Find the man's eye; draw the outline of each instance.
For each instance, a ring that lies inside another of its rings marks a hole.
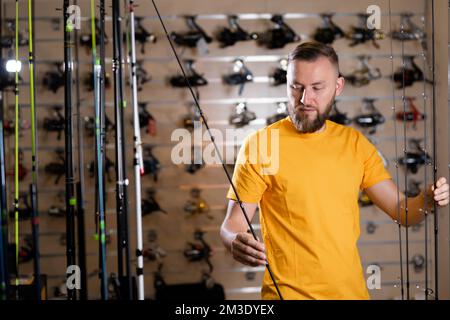
[[[324,88],[320,88],[314,87],[312,88],[316,91],[322,90]]]

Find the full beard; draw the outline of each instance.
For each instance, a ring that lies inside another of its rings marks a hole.
[[[328,118],[334,104],[335,95],[334,93],[333,97],[327,105],[326,109],[323,113],[319,113],[317,109],[312,106],[306,106],[308,108],[313,108],[316,110],[317,116],[312,120],[310,120],[308,114],[301,110],[295,107],[299,107],[301,108],[305,106],[301,102],[298,106],[288,108],[289,110],[289,115],[292,122],[296,128],[300,133],[313,133],[321,129]]]

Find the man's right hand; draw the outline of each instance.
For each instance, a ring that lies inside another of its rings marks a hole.
[[[263,243],[255,240],[251,234],[242,232],[241,233],[237,233],[235,238],[231,244],[231,251],[234,259],[246,265],[255,267],[261,265],[265,265],[266,263],[265,247]]]

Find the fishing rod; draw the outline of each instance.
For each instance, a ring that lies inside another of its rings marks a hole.
[[[432,30],[432,81],[433,85],[432,90],[432,113],[433,133],[432,132],[433,139],[433,180],[434,188],[436,188],[437,172],[437,156],[436,133],[436,105],[435,101],[436,97],[435,64],[435,2],[436,1],[432,0],[431,4]],[[433,198],[434,225],[434,253],[435,263],[434,267],[435,275],[435,300],[439,300],[439,296],[438,291],[439,287],[438,285],[439,281],[438,272],[438,264],[439,260],[438,251],[438,238],[439,222],[438,218],[437,205]]]
[[[65,196],[66,206],[66,255],[67,267],[71,266],[76,264],[75,235],[75,212],[76,200],[74,192],[74,174],[72,148],[73,148],[72,137],[73,132],[72,123],[72,70],[73,66],[72,51],[73,42],[72,38],[72,34],[74,27],[70,20],[70,15],[68,11],[69,4],[69,0],[64,0],[63,8],[64,26],[64,76],[65,84],[64,88],[65,110],[65,172],[66,192]],[[76,300],[76,289],[67,287],[67,300]],[[71,275],[67,274],[68,278]]]
[[[134,0],[128,0],[129,17],[128,22],[130,27],[127,31],[127,44],[130,44],[128,53],[131,58],[131,82],[133,110],[134,143],[134,162],[133,160],[135,175],[136,224],[137,250],[136,248],[137,267],[136,265],[138,300],[144,300],[144,281],[143,266],[144,262],[143,255],[142,217],[141,198],[141,177],[144,173],[144,169],[142,151],[142,144],[140,132],[139,113],[138,106],[136,64],[136,52],[135,29]],[[130,30],[130,35],[128,34],[128,30]],[[131,45],[129,42],[131,39]]]
[[[400,191],[398,188],[397,193],[397,222],[398,226],[399,246],[400,268],[401,295],[402,300],[404,300],[404,296],[403,259],[402,236],[401,214],[399,201],[400,199]],[[392,93],[393,113],[395,118],[396,110],[396,106],[394,74],[393,49],[393,40],[391,36],[390,41],[390,55],[392,75],[391,83],[392,87]],[[399,186],[399,172],[398,159],[397,136],[397,123],[398,122],[394,121],[394,131],[395,141],[394,145],[395,151],[395,171],[396,185]],[[391,0],[389,0],[389,29],[391,35],[392,33],[391,5]]]
[[[15,265],[16,269],[15,282],[15,296],[18,301],[19,299],[19,138],[19,68],[19,51],[18,47],[19,33],[18,31],[19,27],[19,20],[18,16],[19,12],[18,0],[16,0],[15,3],[15,83],[14,91],[15,97],[15,125],[14,132],[15,130],[14,145],[15,145],[14,152],[15,165],[14,176],[14,224],[15,246]]]
[[[405,114],[406,116],[406,94],[405,75],[406,71],[405,66],[404,41],[402,38],[401,43],[402,71],[402,91],[403,113],[404,120],[403,123],[403,149],[405,157],[407,156],[407,136]],[[409,231],[408,227],[405,227],[405,239],[406,245],[405,249],[406,269],[406,299],[410,301],[410,283],[409,260]],[[408,198],[405,194],[405,225],[408,226]],[[407,193],[408,183],[408,178],[407,176],[408,172],[406,169],[404,177],[405,193]],[[402,35],[404,32],[404,26],[402,21],[400,25],[400,31]]]
[[[76,185],[77,203],[77,217],[78,259],[78,263],[81,275],[80,278],[80,300],[87,300],[88,296],[87,268],[86,261],[85,225],[84,218],[85,213],[84,194],[85,190],[84,173],[84,149],[82,121],[80,108],[81,104],[80,95],[80,82],[79,47],[78,41],[75,41],[75,59],[76,67],[75,71],[76,87],[76,108],[78,116],[77,121],[78,147],[78,173],[79,179]],[[78,29],[75,27],[75,39],[78,39]],[[78,5],[78,1],[76,0],[74,5]]]
[[[424,206],[422,209],[425,214],[424,224],[425,242],[424,250],[425,256],[425,264],[424,268],[425,278],[425,300],[428,300],[430,294],[429,281],[429,272],[428,261],[429,257],[428,246],[428,230],[429,226],[428,221],[428,212],[427,208],[428,198],[429,197],[428,192],[424,192]],[[426,78],[424,75],[423,80],[423,95],[422,93],[423,101],[423,113],[427,115],[427,101]],[[427,156],[427,148],[428,134],[427,132],[428,128],[426,119],[424,119],[424,143],[425,145],[423,150],[425,159]],[[424,46],[421,46],[422,50],[421,57],[422,55],[423,63],[422,69],[425,73],[427,61],[425,54]],[[424,185],[426,189],[428,185],[428,180],[427,165],[426,163],[424,173]],[[425,18],[422,21],[422,30],[426,30]]]
[[[237,199],[237,201],[243,214],[253,238],[258,241],[256,234],[240,198],[231,177],[226,168],[226,166],[221,153],[217,145],[209,127],[198,100],[195,94],[183,67],[179,57],[175,49],[170,36],[168,32],[154,0],[151,0],[154,8],[158,16],[160,22],[163,28],[170,45],[173,53],[181,70],[190,92],[194,100],[196,106],[198,110],[200,116],[209,134],[211,141],[214,145],[215,151],[221,163],[226,175],[229,182]],[[267,260],[266,261],[266,267],[280,299],[283,300],[283,297],[280,291],[272,271]]]
[[[6,300],[8,297],[10,282],[9,284],[8,251],[8,229],[7,202],[6,179],[5,162],[4,127],[3,120],[4,122],[3,103],[3,87],[0,86],[0,300]],[[0,47],[0,63],[3,63],[3,51]],[[2,0],[0,0],[0,20],[2,16],[2,7],[3,5]],[[0,39],[2,39],[2,28],[0,28]]]
[[[126,168],[124,134],[124,126],[123,122],[124,116],[123,111],[126,106],[123,95],[122,50],[122,43],[121,22],[119,0],[113,0],[112,14],[113,18],[112,22],[113,28],[113,62],[114,84],[115,127],[116,135],[115,134],[116,158],[115,168],[116,170],[116,197],[117,219],[118,275],[121,291],[121,299],[125,298],[124,293],[126,287],[127,300],[132,300],[132,287],[130,269],[129,243],[128,220],[128,203],[127,190],[128,180],[126,177]],[[125,260],[125,271],[124,268],[124,258]]]
[[[29,51],[29,78],[30,83],[29,87],[31,120],[32,169],[32,182],[30,185],[30,192],[32,213],[31,226],[32,224],[33,253],[34,257],[33,262],[34,277],[36,293],[36,297],[39,302],[41,299],[41,275],[40,268],[39,229],[38,198],[37,193],[38,174],[37,169],[38,165],[37,150],[36,110],[35,109],[35,91],[34,87],[35,83],[35,77],[34,68],[35,64],[33,47],[34,43],[34,35],[33,31],[34,27],[34,21],[35,11],[34,0],[28,0],[28,33],[29,41],[28,39]]]
[[[100,279],[101,285],[101,296],[102,300],[108,300],[108,294],[106,264],[106,245],[105,222],[105,203],[104,199],[105,195],[104,188],[104,142],[104,124],[102,120],[102,115],[104,111],[104,80],[104,71],[103,67],[104,61],[104,0],[100,1],[100,13],[101,39],[100,54],[103,58],[97,56],[96,45],[95,7],[95,0],[91,0],[91,21],[92,47],[94,83],[95,128],[95,160],[96,182],[97,191],[95,196],[96,200],[96,223],[98,227]]]

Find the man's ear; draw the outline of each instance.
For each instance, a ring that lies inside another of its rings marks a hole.
[[[343,76],[339,76],[336,81],[336,96],[339,96],[342,92],[344,88],[345,82],[345,80]]]

